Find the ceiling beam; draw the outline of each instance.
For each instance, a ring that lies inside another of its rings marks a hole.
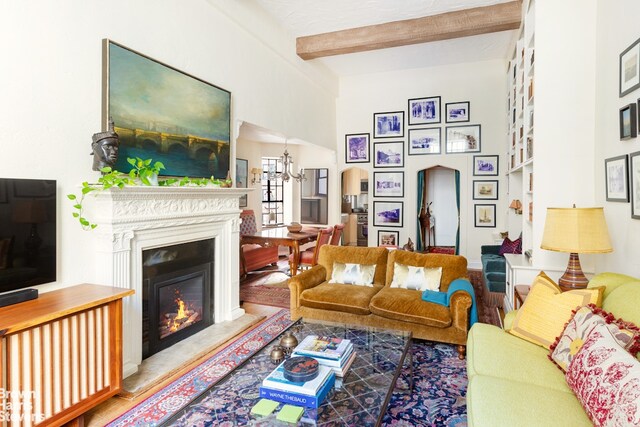
[[[296,52],[304,61],[322,57],[366,51],[471,36],[520,28],[522,8],[522,0],[517,0],[489,6],[473,8],[407,20],[386,23],[296,38]]]

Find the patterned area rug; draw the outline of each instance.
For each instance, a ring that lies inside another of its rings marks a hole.
[[[289,308],[290,304],[290,292],[288,288],[288,282],[289,276],[281,272],[278,271],[255,278],[250,278],[241,283],[240,288],[240,301],[283,308]]]
[[[413,362],[414,389],[412,394],[407,394],[400,389],[407,387],[410,373],[409,367],[405,367],[398,383],[399,390],[393,393],[383,421],[384,426],[466,426],[466,392],[467,382],[465,362],[458,359],[455,346],[419,340],[415,340],[412,346]],[[236,340],[223,350],[151,397],[110,423],[109,427],[132,426],[154,426],[166,421],[171,415],[183,407],[202,390],[210,386],[261,348],[290,324],[287,310],[282,310],[258,327]],[[207,397],[216,408],[233,407],[232,397],[220,392]],[[207,404],[203,401],[202,412],[197,425],[200,426],[224,425],[206,415]],[[317,424],[323,427],[336,425],[331,423]]]

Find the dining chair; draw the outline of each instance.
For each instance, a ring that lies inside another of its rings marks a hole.
[[[299,259],[297,264],[299,269],[304,269],[309,268],[317,264],[317,260],[319,252],[320,247],[326,244],[330,244],[331,237],[334,227],[331,226],[320,230],[317,237],[315,246],[300,252]],[[292,261],[294,254],[290,254],[289,257],[290,262]]]
[[[332,235],[331,236],[330,245],[340,245],[340,241],[345,225],[341,223],[334,226]]]

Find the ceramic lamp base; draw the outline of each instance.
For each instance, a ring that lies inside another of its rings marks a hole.
[[[571,253],[568,266],[563,275],[559,278],[558,284],[563,291],[579,289],[583,289],[587,287],[588,281],[582,270],[578,253]]]

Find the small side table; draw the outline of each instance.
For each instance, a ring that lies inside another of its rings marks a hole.
[[[516,305],[515,309],[517,309],[521,307],[527,297],[530,290],[530,285],[516,285],[515,288],[515,296],[514,300]]]

